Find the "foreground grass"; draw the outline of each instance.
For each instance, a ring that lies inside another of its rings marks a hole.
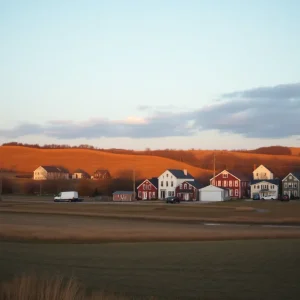
[[[0,281],[12,280],[16,274],[45,274],[61,274],[67,278],[77,278],[86,287],[85,296],[98,291],[103,291],[105,295],[118,294],[139,299],[152,296],[158,299],[215,299],[246,300],[262,299],[267,300],[298,299],[300,292],[299,280],[300,276],[300,255],[300,240],[270,240],[254,241],[235,241],[160,243],[117,243],[92,245],[88,244],[75,245],[69,244],[46,244],[14,243],[2,242],[0,249]]]
[[[0,283],[0,300],[130,300],[131,298],[115,294],[109,294],[101,292],[94,292],[89,296],[82,284],[74,278],[65,278],[60,275],[52,276],[45,276],[47,275],[39,276],[35,274],[33,275],[24,275],[17,277],[10,281]]]

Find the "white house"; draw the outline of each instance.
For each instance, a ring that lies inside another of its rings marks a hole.
[[[199,189],[199,201],[209,202],[213,202],[229,200],[230,199],[229,190],[227,189],[218,187],[213,185],[210,185]]]
[[[274,179],[274,175],[269,169],[262,165],[258,166],[253,172],[253,179],[256,180],[260,180],[265,179],[270,180]]]
[[[72,175],[72,179],[88,179],[92,177],[85,171],[81,169],[77,169],[77,171],[76,169]]]
[[[61,167],[51,166],[39,166],[35,171],[34,169],[33,179],[36,180],[42,180],[65,179],[69,179],[69,172],[65,169]]]
[[[163,199],[170,196],[175,196],[175,191],[176,187],[185,181],[194,181],[194,177],[190,174],[188,173],[186,169],[182,170],[172,169],[168,169],[158,177],[158,197],[159,199]]]
[[[254,195],[259,195],[260,199],[274,199],[274,200],[278,199],[279,194],[279,190],[280,180],[278,179],[272,179],[270,180],[253,180],[250,185],[251,197],[253,200]]]

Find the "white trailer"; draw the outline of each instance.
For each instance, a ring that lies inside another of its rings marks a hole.
[[[57,196],[54,197],[54,202],[74,202],[83,201],[83,199],[79,198],[78,193],[77,191],[62,191],[64,192],[60,192]]]

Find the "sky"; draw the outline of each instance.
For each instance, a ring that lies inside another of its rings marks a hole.
[[[15,141],[26,143],[51,144],[90,144],[101,148],[158,149],[252,149],[269,145],[300,146],[300,41],[299,37],[300,19],[300,2],[288,0],[253,1],[239,0],[180,0],[151,1],[115,0],[108,1],[96,0],[54,0],[50,1],[0,0],[0,143]]]

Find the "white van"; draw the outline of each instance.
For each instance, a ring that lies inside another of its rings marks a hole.
[[[259,199],[264,200],[276,200],[275,196],[271,195],[273,196],[267,195],[269,196],[261,196],[261,198]]]
[[[63,191],[65,192],[61,192],[56,196],[54,198],[54,202],[74,202],[83,201],[83,199],[79,198],[78,193],[79,192],[73,191]]]

